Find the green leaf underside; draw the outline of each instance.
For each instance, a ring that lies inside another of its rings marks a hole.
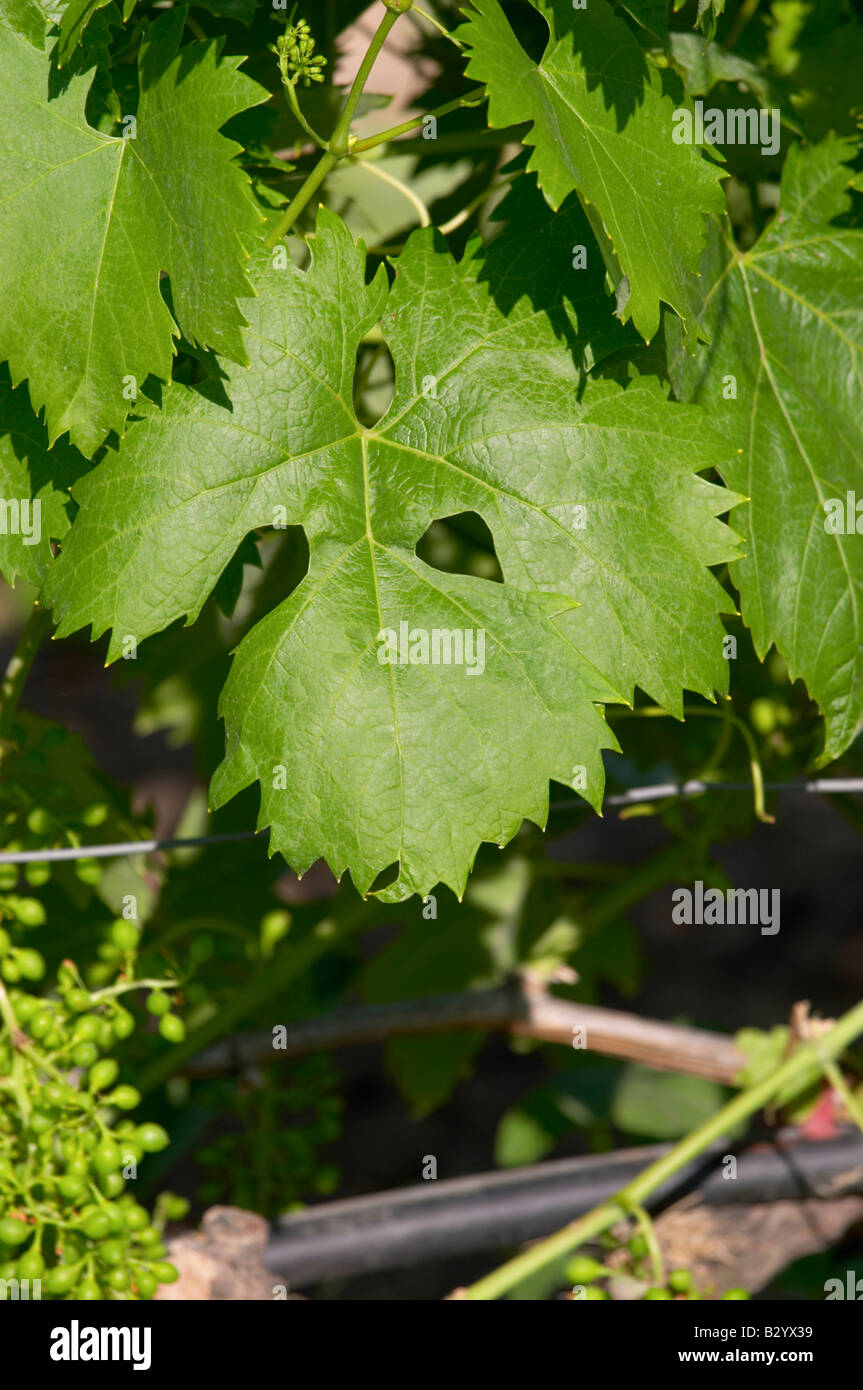
[[[218,59],[218,43],[188,45],[178,52],[184,13],[175,10],[155,22],[141,48],[137,136],[127,139],[107,137],[88,125],[83,111],[91,75],[74,75],[64,93],[49,100],[49,58],[0,21],[0,126],[7,133],[0,159],[0,236],[6,251],[0,266],[0,356],[9,359],[15,384],[27,377],[34,410],[44,406],[51,443],[66,430],[80,450],[91,456],[110,430],[123,431],[131,394],[150,374],[169,379],[176,326],[159,291],[160,272],[169,272],[176,320],[186,336],[241,362],[245,360],[236,298],[250,293],[240,236],[261,226],[241,170],[229,162],[240,147],[217,132],[235,113],[266,98],[262,88],[236,71],[240,58]]]
[[[856,735],[863,717],[863,534],[829,534],[825,501],[863,496],[863,232],[832,224],[847,209],[851,175],[844,162],[855,154],[855,142],[832,137],[816,147],[791,149],[783,174],[779,214],[749,253],[736,255],[726,233],[716,235],[703,264],[707,294],[701,320],[712,342],[697,365],[680,352],[671,370],[679,396],[705,405],[736,448],[732,460],[720,469],[728,484],[752,500],[733,517],[746,539],[746,557],[736,563],[732,572],[741,594],[742,613],[761,655],[775,643],[794,678],[802,677],[826,717],[826,737],[822,763],[839,756]],[[737,379],[737,400],[723,400],[723,382],[731,374]]]
[[[59,442],[49,454],[46,426],[34,415],[25,386],[12,389],[6,364],[0,367],[0,574],[12,586],[19,577],[34,585],[41,586],[51,557],[50,538],[61,539],[68,529],[69,488],[87,468],[86,460],[66,442]]]
[[[458,32],[469,47],[468,76],[489,86],[489,123],[494,126],[533,122],[524,142],[534,147],[528,167],[536,170],[548,204],[557,209],[568,193],[576,190],[600,239],[614,284],[620,286],[621,311],[649,342],[658,330],[661,302],[667,303],[692,329],[695,311],[689,281],[706,238],[705,214],[721,215],[724,204],[719,182],[724,173],[693,147],[672,140],[675,101],[663,90],[663,79],[624,22],[605,4],[591,4],[589,14],[573,10],[568,0],[530,0],[549,25],[549,44],[539,65],[532,62],[514,35],[497,0],[477,0],[468,22]]]
[[[545,824],[549,778],[571,784],[585,768],[584,797],[598,807],[603,783],[601,749],[615,744],[593,701],[629,699],[634,680],[679,711],[682,679],[708,695],[728,680],[718,613],[726,596],[705,567],[735,555],[732,533],[716,518],[737,499],[693,472],[724,460],[728,448],[704,427],[698,410],[670,405],[656,386],[584,382],[556,320],[517,294],[519,266],[484,258],[476,242],[458,265],[429,229],[411,235],[390,293],[383,270],[366,286],[363,251],[336,216],[322,209],[308,272],[255,253],[256,299],[244,303],[252,368],[196,389],[174,384],[161,411],[130,427],[126,440],[74,490],[82,509],[47,586],[63,635],[91,622],[95,636],[112,627],[109,655],[182,617],[194,618],[245,535],[275,520],[305,527],[311,554],[309,573],[292,594],[244,637],[221,701],[228,751],[211,789],[218,805],[258,778],[262,786],[261,825],[273,826],[272,843],[300,873],[320,856],[365,893],[381,871],[397,861],[399,879],[381,894],[395,901],[443,882],[460,894],[480,842],[507,842],[526,818]],[[491,528],[506,583],[436,572],[416,557],[415,546],[434,518],[476,510]],[[382,665],[378,634],[405,621],[412,630],[484,630],[485,670],[469,676],[467,665]],[[397,367],[394,400],[372,429],[359,426],[350,402],[358,341],[380,321]],[[574,525],[575,509],[585,503],[587,528]],[[286,768],[286,789],[272,785],[279,767]]]

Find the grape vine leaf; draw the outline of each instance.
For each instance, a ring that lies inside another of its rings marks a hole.
[[[13,390],[7,367],[4,363],[0,368],[0,574],[12,586],[18,577],[40,587],[52,557],[50,540],[62,538],[69,528],[69,488],[88,467],[87,461],[68,442],[60,441],[49,455],[47,433],[43,422],[34,414],[24,385]]]
[[[82,508],[49,577],[47,595],[65,635],[90,622],[95,636],[112,627],[108,658],[181,617],[193,620],[245,535],[259,526],[300,524],[311,548],[309,572],[289,597],[254,626],[239,645],[219,708],[226,722],[227,753],[211,787],[218,806],[258,779],[262,790],[261,825],[272,826],[271,844],[301,873],[321,855],[365,894],[382,871],[398,863],[398,878],[380,893],[392,902],[444,882],[461,894],[479,843],[508,841],[526,818],[545,824],[549,778],[574,785],[597,807],[603,786],[601,750],[615,743],[594,702],[625,699],[635,679],[679,709],[682,678],[706,693],[728,680],[718,616],[726,595],[705,567],[736,554],[732,535],[717,517],[737,499],[696,472],[724,460],[728,447],[704,425],[700,410],[671,405],[656,385],[586,382],[552,324],[526,296],[499,309],[494,294],[511,294],[517,263],[491,279],[478,241],[457,264],[430,228],[411,234],[390,293],[383,269],[366,285],[363,249],[334,214],[320,209],[311,268],[302,272],[284,255],[255,252],[256,299],[244,303],[252,367],[193,388],[175,383],[160,410],[131,426],[124,442],[74,489]],[[417,558],[415,547],[434,518],[475,510],[491,527],[505,579],[503,584],[432,569]],[[360,427],[351,405],[356,353],[360,340],[380,321],[396,364],[396,385],[390,409],[373,427]],[[384,629],[400,634],[408,631],[485,633],[485,668],[472,679],[465,664],[385,664]]]
[[[44,45],[46,30],[46,15],[42,8],[33,0],[7,0],[4,11],[3,18],[10,27],[25,38],[36,48],[41,49]]]
[[[693,97],[704,95],[721,83],[736,84],[740,90],[745,88],[753,93],[763,109],[776,108],[781,112],[782,124],[799,134],[800,126],[791,107],[791,88],[786,81],[754,63],[713,43],[705,45],[704,39],[692,33],[673,33],[670,38],[671,55],[676,67],[683,75],[687,91]]]
[[[89,23],[96,11],[111,3],[111,0],[70,0],[61,18],[56,53],[58,67],[64,67],[80,42]]]
[[[530,0],[549,25],[549,42],[541,61],[535,64],[518,42],[497,0],[476,0],[468,20],[457,32],[470,50],[466,73],[488,87],[489,122],[493,127],[532,122],[524,143],[534,146],[528,168],[537,171],[542,192],[555,211],[569,192],[576,191],[586,210],[617,292],[620,316],[630,318],[645,339],[651,341],[659,325],[661,300],[670,306],[693,328],[695,308],[689,282],[706,239],[706,214],[721,214],[725,207],[719,183],[724,173],[693,146],[674,143],[672,80],[650,62],[626,24],[605,4],[592,4],[588,14],[573,10],[567,0]]]
[[[240,237],[259,228],[260,218],[247,191],[248,177],[230,161],[239,147],[217,132],[233,114],[266,98],[264,90],[237,71],[240,58],[218,59],[219,43],[179,46],[185,12],[178,8],[155,22],[142,44],[139,63],[140,93],[135,138],[107,137],[89,126],[83,110],[91,75],[73,75],[65,91],[49,100],[50,57],[0,21],[0,123],[6,134],[0,158],[0,235],[7,252],[0,265],[0,355],[9,360],[15,385],[27,377],[33,408],[44,408],[51,443],[66,430],[81,451],[91,456],[110,430],[122,431],[133,393],[150,374],[169,379],[176,325],[159,290],[160,271],[169,272],[176,321],[186,336],[240,362],[246,361],[240,329],[245,323],[234,301],[250,292]]]
[[[667,47],[669,38],[668,7],[668,0],[622,0],[622,8],[652,37],[659,40],[663,47]]]
[[[703,34],[706,41],[711,42],[715,37],[718,19],[723,14],[725,7],[725,0],[697,0],[697,7],[695,25]],[[686,0],[674,0],[674,12],[676,13],[684,7]]]
[[[829,531],[827,501],[863,495],[863,230],[842,224],[851,205],[849,160],[858,148],[852,139],[832,137],[813,147],[791,147],[783,172],[778,213],[751,251],[736,251],[727,228],[718,229],[703,261],[705,293],[701,321],[712,343],[695,364],[672,344],[671,374],[679,398],[703,404],[735,447],[721,473],[729,485],[752,499],[733,514],[747,541],[746,554],[733,568],[743,614],[761,656],[775,643],[794,678],[802,677],[826,718],[826,736],[822,764],[838,756],[853,740],[863,717],[863,536]]]

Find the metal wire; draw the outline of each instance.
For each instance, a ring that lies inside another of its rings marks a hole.
[[[0,851],[0,863],[37,863],[130,856],[158,851],[199,847],[210,844],[251,839],[269,832],[250,830],[187,838],[160,840],[154,839],[75,847],[51,848],[23,851]],[[712,782],[690,780],[682,783],[671,782],[636,788],[606,796],[604,804],[610,806],[633,804],[678,797],[684,798],[712,791],[751,791],[752,782]],[[765,790],[798,792],[825,795],[863,793],[863,778],[823,778],[806,781],[765,783]],[[551,810],[565,809],[577,804],[571,799],[550,802]]]

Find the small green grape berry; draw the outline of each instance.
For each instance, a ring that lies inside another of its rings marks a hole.
[[[120,1149],[112,1139],[106,1138],[99,1142],[93,1154],[93,1165],[99,1174],[103,1174],[116,1171],[122,1165],[122,1157]]]
[[[99,1055],[98,1049],[94,1043],[90,1042],[82,1042],[73,1048],[72,1053],[72,1058],[76,1066],[87,1068],[91,1067],[96,1061]]]
[[[98,859],[89,858],[76,861],[75,868],[76,875],[80,881],[90,886],[96,886],[100,880],[102,871]]]
[[[79,1269],[77,1265],[59,1265],[48,1271],[44,1281],[46,1291],[52,1294],[62,1295],[71,1291],[78,1279]]]
[[[12,947],[12,941],[8,932],[4,928],[0,927],[0,959],[4,958],[8,953]]]
[[[163,1127],[153,1122],[146,1122],[136,1127],[135,1138],[145,1152],[150,1153],[158,1152],[167,1147],[170,1141],[169,1136]]]
[[[157,1278],[149,1270],[143,1269],[135,1271],[134,1280],[134,1286],[141,1300],[149,1301],[154,1297],[158,1284]]]
[[[27,1280],[40,1278],[44,1270],[45,1262],[40,1250],[32,1248],[20,1256],[16,1264],[16,1273],[18,1278]]]
[[[44,959],[38,951],[27,948],[21,948],[16,951],[17,964],[22,978],[33,981],[38,981],[44,976],[46,967]]]
[[[13,990],[10,994],[18,1020],[26,1023],[45,1007],[45,1002],[40,998],[29,993],[25,994],[17,990]]]
[[[54,1025],[54,1020],[52,1014],[46,1011],[36,1015],[29,1024],[28,1030],[31,1036],[37,1040],[45,1039],[51,1031]]]
[[[44,807],[35,805],[29,812],[26,819],[27,828],[34,835],[42,837],[50,831],[52,823],[51,813]]]
[[[190,1209],[190,1202],[186,1198],[170,1193],[165,1195],[163,1202],[163,1207],[166,1219],[170,1221],[178,1221],[183,1219],[188,1213]]]
[[[672,1294],[668,1289],[652,1286],[644,1293],[644,1301],[666,1301],[674,1299]]]
[[[111,1224],[108,1214],[100,1209],[91,1209],[81,1222],[81,1228],[87,1237],[94,1240],[102,1240],[110,1234]]]
[[[69,1008],[75,1012],[82,1013],[91,1007],[91,1001],[90,996],[87,991],[79,987],[74,987],[69,989],[66,995],[66,1003]]]
[[[722,1299],[727,1301],[734,1300],[749,1300],[751,1296],[749,1292],[742,1288],[736,1287],[728,1290],[722,1295]]]
[[[119,1005],[115,1010],[112,1016],[113,1029],[116,1036],[119,1040],[123,1040],[128,1037],[134,1032],[135,1026],[134,1016],[128,1011]]]
[[[159,1261],[151,1266],[151,1271],[158,1283],[166,1284],[176,1282],[179,1276],[177,1269],[169,1263],[163,1261]]]
[[[102,1291],[98,1283],[94,1280],[90,1278],[85,1278],[78,1283],[74,1291],[74,1299],[80,1301],[92,1301],[101,1300],[103,1296]]]
[[[91,1091],[104,1091],[115,1081],[119,1071],[118,1063],[112,1058],[103,1058],[93,1065],[88,1076],[88,1086]]]
[[[104,1281],[108,1288],[115,1292],[124,1292],[129,1289],[132,1281],[131,1273],[127,1268],[114,1267],[109,1270],[106,1275]]]
[[[125,1180],[120,1172],[110,1171],[99,1176],[98,1183],[100,1189],[106,1197],[110,1198],[119,1197],[124,1190],[125,1186]]]
[[[148,996],[146,1003],[146,1008],[152,1015],[159,1016],[165,1015],[170,1010],[171,1004],[171,1000],[169,995],[163,991],[159,990],[152,990]]]
[[[75,1019],[72,1030],[74,1041],[95,1041],[99,1035],[100,1019],[97,1014],[86,1014]]]
[[[80,818],[82,823],[89,827],[97,827],[103,824],[107,817],[109,812],[109,808],[107,804],[103,802],[92,802],[83,808]]]
[[[777,708],[774,701],[768,698],[761,697],[752,701],[749,711],[750,722],[757,732],[766,736],[775,729],[777,721]]]
[[[43,887],[49,882],[52,876],[52,867],[50,862],[27,863],[24,867],[24,876],[28,886],[36,888]]]
[[[104,1208],[109,1218],[110,1224],[110,1228],[112,1235],[125,1234],[126,1226],[125,1208],[115,1201],[109,1201],[104,1204]]]
[[[610,1296],[607,1292],[596,1285],[589,1285],[585,1288],[584,1301],[610,1301]]]
[[[7,1216],[0,1220],[0,1242],[13,1247],[23,1244],[29,1239],[34,1229],[22,1220]]]
[[[112,1238],[102,1242],[99,1247],[99,1258],[107,1265],[114,1266],[122,1264],[126,1257],[126,1243],[120,1239]]]
[[[598,1278],[608,1275],[611,1271],[590,1257],[578,1256],[569,1261],[565,1268],[564,1275],[568,1283],[576,1285],[585,1285],[594,1283]]]
[[[74,1202],[80,1200],[85,1191],[85,1185],[81,1178],[73,1174],[67,1173],[57,1179],[56,1185],[59,1192],[67,1201]]]
[[[179,1043],[183,1041],[186,1035],[185,1023],[175,1014],[167,1013],[160,1018],[159,1027],[159,1032],[164,1039],[172,1043]]]
[[[673,1270],[669,1273],[667,1281],[669,1288],[675,1293],[685,1294],[691,1290],[694,1282],[692,1272],[688,1269],[682,1267]]]
[[[136,1203],[134,1203],[126,1208],[126,1226],[128,1231],[137,1233],[149,1226],[149,1215],[145,1208]]]
[[[109,1093],[106,1097],[108,1103],[122,1110],[131,1110],[137,1107],[141,1101],[141,1094],[136,1088],[127,1084],[122,1084]]]
[[[122,951],[133,951],[137,949],[140,939],[140,929],[132,922],[122,919],[116,919],[110,928],[110,935],[112,943]]]
[[[138,1242],[143,1246],[151,1248],[161,1242],[161,1235],[157,1228],[149,1224],[136,1233]]]
[[[21,973],[17,961],[12,953],[4,956],[0,962],[0,973],[7,982],[12,984],[17,983],[21,977]]]
[[[111,1048],[114,1042],[114,1032],[112,1024],[108,1019],[102,1018],[99,1024],[99,1031],[97,1037],[98,1046],[103,1050]]]
[[[0,867],[0,891],[10,891],[14,889],[18,882],[19,873],[17,865],[12,864],[2,864]],[[11,851],[13,846],[8,845],[4,847]]]
[[[37,927],[45,925],[47,916],[44,906],[38,899],[29,897],[15,898],[11,904],[13,912],[16,918],[24,927]]]

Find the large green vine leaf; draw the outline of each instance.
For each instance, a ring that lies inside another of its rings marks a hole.
[[[248,531],[275,523],[302,524],[310,540],[310,571],[290,596],[250,631],[239,646],[220,706],[227,725],[227,755],[212,785],[217,805],[258,779],[262,788],[261,824],[273,826],[272,843],[300,873],[320,856],[365,893],[382,870],[397,862],[398,878],[383,893],[393,901],[444,882],[461,894],[479,843],[508,841],[525,817],[545,823],[549,778],[573,784],[596,806],[603,791],[602,749],[614,743],[593,702],[627,697],[635,680],[678,709],[683,680],[708,693],[728,680],[718,613],[725,596],[705,567],[735,554],[730,531],[716,519],[736,498],[695,473],[725,459],[726,449],[694,410],[670,405],[656,385],[585,382],[566,341],[563,319],[538,311],[533,262],[525,260],[527,292],[519,296],[519,257],[495,264],[475,245],[458,265],[429,229],[410,236],[391,293],[382,270],[366,285],[363,252],[333,213],[320,211],[312,267],[303,273],[281,253],[255,260],[257,298],[245,304],[251,367],[194,389],[178,385],[74,491],[82,508],[46,587],[64,635],[90,622],[96,635],[112,627],[109,657],[183,616],[193,619]],[[476,510],[491,527],[506,583],[441,573],[418,560],[414,549],[433,519]],[[485,669],[453,664],[385,664],[380,633],[408,631],[484,631]],[[351,404],[357,346],[380,321],[396,364],[395,399],[373,428],[360,427]]]
[[[266,98],[263,89],[238,72],[239,58],[218,59],[219,43],[179,46],[185,12],[181,8],[156,21],[141,47],[135,138],[111,138],[90,127],[83,112],[91,75],[73,75],[65,91],[57,92],[49,54],[0,21],[0,124],[5,133],[0,159],[0,236],[5,252],[0,265],[0,356],[9,359],[15,385],[27,377],[34,410],[44,406],[51,443],[66,430],[83,453],[92,454],[110,430],[122,431],[132,397],[149,374],[169,378],[176,325],[159,290],[160,272],[170,274],[174,316],[188,339],[212,346],[236,361],[245,362],[237,297],[249,293],[240,236],[260,226],[242,171],[229,161],[240,147],[217,132],[233,114]]]
[[[775,643],[794,678],[802,677],[826,716],[825,762],[838,756],[854,738],[863,717],[863,535],[832,530],[830,500],[839,501],[847,521],[848,494],[863,501],[863,233],[838,221],[850,209],[848,160],[855,153],[855,142],[833,137],[814,147],[792,147],[783,172],[779,213],[750,252],[737,252],[726,228],[717,233],[703,265],[706,293],[701,321],[712,341],[696,364],[681,350],[671,366],[679,397],[704,404],[735,447],[722,472],[729,485],[752,499],[734,515],[748,542],[745,556],[733,568],[745,618],[761,655]]]
[[[618,310],[649,342],[658,330],[661,300],[672,307],[691,328],[696,308],[688,283],[705,241],[707,213],[720,214],[725,208],[719,184],[723,172],[693,147],[672,141],[675,102],[660,71],[649,61],[628,26],[604,3],[592,3],[586,12],[574,11],[568,0],[530,0],[549,25],[549,42],[540,63],[534,63],[518,42],[497,0],[476,0],[468,22],[458,31],[470,50],[467,74],[488,86],[490,125],[533,124],[524,141],[535,148],[527,168],[536,170],[546,199],[554,209],[575,189],[589,216],[617,290]]]

